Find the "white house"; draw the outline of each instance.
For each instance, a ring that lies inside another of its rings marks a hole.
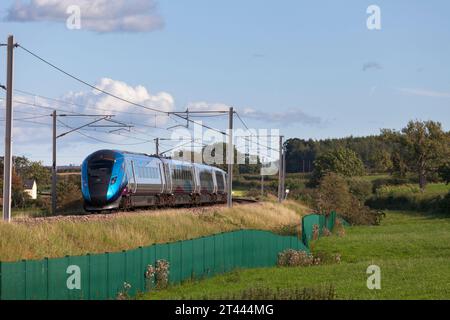
[[[37,185],[35,180],[25,180],[24,183],[24,192],[28,194],[32,200],[36,200],[37,198]]]

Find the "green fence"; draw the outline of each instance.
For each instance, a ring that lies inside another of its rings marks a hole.
[[[242,230],[195,239],[164,244],[159,244],[121,252],[59,258],[36,261],[0,262],[0,300],[14,299],[53,300],[58,299],[71,300],[88,299],[103,300],[116,298],[118,293],[122,291],[125,282],[131,285],[130,296],[145,291],[145,275],[146,267],[151,263],[154,267],[157,260],[164,259],[170,262],[170,272],[169,279],[170,283],[175,284],[187,279],[205,277],[229,271],[236,268],[249,268],[275,266],[277,259],[277,254],[286,249],[308,250],[302,241],[295,237],[281,236],[266,231],[248,230]]]
[[[303,217],[302,220],[302,241],[305,246],[309,248],[309,242],[313,239],[314,225],[317,225],[319,230],[319,237],[323,234],[324,227],[331,231],[333,230],[336,222],[337,216],[336,212],[333,211],[328,215],[311,214]],[[345,223],[342,219],[338,218]]]

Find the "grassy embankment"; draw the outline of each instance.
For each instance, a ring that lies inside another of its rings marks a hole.
[[[59,257],[67,255],[80,255],[92,253],[114,252],[154,244],[194,238],[239,229],[258,229],[274,231],[279,233],[294,232],[299,223],[301,214],[308,213],[309,210],[295,202],[289,201],[282,205],[272,202],[243,205],[236,205],[231,209],[216,206],[191,209],[175,209],[159,211],[138,212],[115,215],[106,215],[83,217],[66,217],[47,220],[34,219],[18,220],[10,224],[0,222],[0,261],[14,261],[22,259],[40,259],[46,257]]]
[[[195,299],[229,297],[236,296],[252,288],[268,288],[274,290],[278,288],[319,288],[334,287],[338,299],[450,299],[450,218],[439,217],[407,212],[388,212],[381,226],[371,227],[360,226],[348,228],[344,237],[333,236],[321,239],[314,244],[313,250],[332,254],[341,253],[341,263],[307,267],[281,268],[268,268],[237,271],[205,280],[190,282],[164,290],[147,294],[144,299],[168,299],[191,298]],[[381,269],[381,290],[368,290],[366,286],[367,276],[366,272],[368,265],[377,264]]]

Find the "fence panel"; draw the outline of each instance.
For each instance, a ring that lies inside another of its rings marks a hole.
[[[233,253],[234,255],[233,260],[234,264],[233,267],[235,268],[239,268],[243,266],[243,236],[244,232],[242,231],[237,231],[232,233],[233,237]]]
[[[26,300],[43,300],[47,299],[47,260],[41,260],[39,261],[24,261],[25,269],[24,273],[26,287],[25,288]]]
[[[1,279],[0,284],[1,282],[1,299],[3,300],[26,299],[26,276],[25,261],[19,262],[2,262],[0,265]]]
[[[48,259],[48,299],[53,300],[65,300],[69,299],[69,293],[67,283],[69,281],[67,273],[68,262],[68,257],[63,257],[65,258]]]
[[[228,272],[234,269],[234,235],[233,237],[234,232],[229,232],[231,233],[225,233],[223,234],[224,254],[224,258],[223,256],[224,262],[224,272]]]
[[[108,299],[108,263],[108,254],[97,254],[93,255],[90,255],[89,271],[90,283],[90,300],[104,300]]]
[[[66,280],[65,281],[68,299],[73,300],[86,300],[90,299],[90,293],[89,256],[83,256],[67,257],[67,267],[66,272],[64,276]]]
[[[125,282],[131,285],[129,293],[131,295],[135,295],[139,292],[142,292],[144,289],[143,285],[144,283],[144,272],[141,266],[141,250],[136,249],[134,250],[130,250],[123,253],[125,257]]]
[[[223,238],[223,234],[218,234],[213,237],[214,239],[214,251],[215,255],[214,264],[214,273],[220,273],[224,272],[224,254],[223,250],[224,250]]]
[[[179,241],[178,242],[172,243],[168,245],[170,258],[170,268],[169,279],[170,283],[180,283],[182,280],[182,243],[183,242]]]
[[[215,246],[214,241],[215,243],[215,237],[205,237],[204,240],[204,261],[205,275],[206,277],[213,276],[215,273],[214,265],[215,259]]]
[[[204,238],[198,238],[200,239],[196,239],[192,240],[193,244],[193,276],[196,280],[197,279],[202,277],[205,271],[205,263],[204,242]]]
[[[124,291],[124,285],[126,281],[126,261],[125,256],[122,251],[117,253],[107,253],[108,261],[108,265],[107,269],[108,275],[108,299],[113,299],[117,298],[118,294]]]
[[[181,279],[182,281],[187,280],[192,278],[193,274],[193,242],[192,240],[189,240],[181,242],[182,246],[181,257]]]

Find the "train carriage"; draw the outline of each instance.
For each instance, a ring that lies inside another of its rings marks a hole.
[[[201,164],[197,164],[142,154],[111,150],[100,150],[88,156],[82,165],[82,192],[85,210],[92,211],[110,210],[114,209],[158,206],[195,205],[202,203],[216,203],[226,201],[226,173],[218,168]]]

